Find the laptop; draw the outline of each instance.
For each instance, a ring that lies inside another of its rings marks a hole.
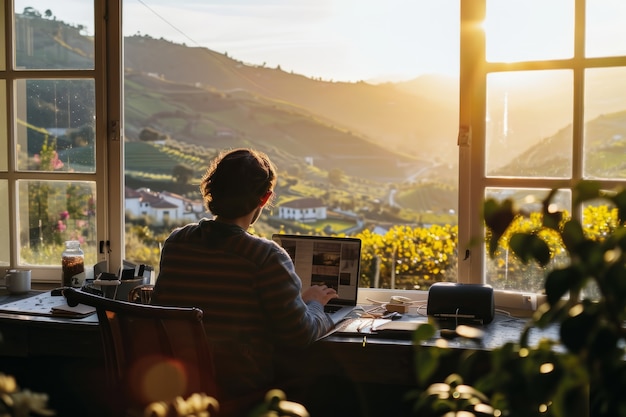
[[[273,234],[272,239],[285,249],[289,254],[294,264],[296,272],[301,279],[304,288],[313,285],[324,285],[334,288],[340,296],[329,301],[325,307],[325,311],[330,315],[333,322],[337,324],[346,318],[353,310],[357,303],[358,287],[360,274],[361,240],[357,238],[280,234]]]

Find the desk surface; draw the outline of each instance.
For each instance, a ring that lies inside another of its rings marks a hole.
[[[37,311],[30,313],[26,311],[2,311],[4,306],[20,305],[26,299],[34,301],[44,299],[44,303],[50,303],[49,291],[32,291],[27,294],[21,295],[10,295],[6,293],[0,292],[0,323],[28,323],[38,326],[47,326],[57,328],[73,328],[93,331],[97,330],[98,320],[95,314],[82,318],[69,318],[45,314],[41,314]],[[471,349],[492,349],[503,345],[508,342],[519,342],[520,335],[528,321],[528,318],[518,318],[496,313],[494,320],[490,324],[472,326],[481,330],[483,334],[480,342],[459,337],[447,338],[447,346],[452,348]],[[356,334],[332,334],[324,338],[325,342],[387,345],[412,345],[411,337],[383,337],[379,335],[354,333]],[[529,340],[530,345],[536,345],[541,338],[547,337],[559,341],[558,329],[555,325],[545,329],[531,329]],[[421,307],[411,307],[407,313],[403,314],[402,321],[413,321],[424,322],[428,320]],[[438,345],[442,345],[439,331],[433,340],[425,343],[434,345],[439,339]],[[58,298],[60,304],[65,300],[61,295],[52,299]],[[447,328],[449,322],[441,326]]]
[[[66,326],[74,326],[78,324],[85,325],[97,326],[98,322],[97,316],[94,313],[86,317],[64,317],[52,314],[52,307],[67,305],[64,296],[52,296],[50,291],[39,291],[33,290],[28,293],[20,295],[7,294],[6,291],[0,293],[0,321],[9,322],[17,320],[33,323],[44,323],[49,325]]]
[[[528,322],[529,318],[519,318],[497,312],[493,321],[488,324],[474,324],[462,323],[478,329],[482,332],[482,337],[479,341],[457,337],[450,337],[445,339],[447,346],[452,348],[471,349],[493,349],[501,346],[509,342],[515,343],[520,341],[521,334]],[[347,342],[363,344],[381,344],[412,345],[411,337],[383,337],[379,335],[361,334],[356,333],[350,334],[339,334],[335,333],[328,336],[323,340],[335,342]],[[531,328],[528,341],[531,346],[537,345],[542,338],[548,338],[559,341],[558,326],[551,326],[545,329]],[[424,307],[411,307],[408,312],[402,315],[401,321],[428,322],[428,317],[423,313]],[[427,345],[436,345],[441,346],[441,332],[439,330],[432,340],[426,342]],[[455,328],[455,322],[439,322],[440,327],[446,329]]]

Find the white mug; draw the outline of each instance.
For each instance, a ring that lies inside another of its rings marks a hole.
[[[6,288],[10,294],[21,294],[29,292],[31,289],[31,270],[26,270],[8,269],[4,277],[4,285],[0,285],[0,288]]]

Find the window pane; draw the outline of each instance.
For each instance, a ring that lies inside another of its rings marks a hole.
[[[197,186],[210,160],[221,150],[242,146],[265,151],[279,168],[279,183],[272,209],[267,209],[254,227],[255,234],[267,237],[278,230],[287,232],[360,235],[364,244],[362,284],[424,289],[433,281],[456,277],[456,238],[458,182],[458,127],[459,1],[346,0],[287,2],[261,1],[235,5],[208,0],[195,6],[159,5],[148,8],[138,2],[124,1],[125,61],[125,108],[126,258],[158,265],[158,246],[174,226],[209,214],[205,213]],[[311,205],[289,210],[289,201],[296,205],[322,201],[328,217],[313,222],[297,221]],[[425,243],[446,241],[445,246]],[[396,253],[401,241],[405,252]],[[142,232],[147,224],[152,234]]]
[[[496,177],[570,177],[572,170],[572,115],[573,87],[572,72],[568,70],[553,70],[551,71],[525,71],[488,74],[487,82],[486,159],[486,175]]]
[[[626,3],[622,0],[586,0],[586,56],[592,57],[626,55],[626,23]]]
[[[85,172],[95,172],[95,84],[93,79],[55,80],[30,79],[16,81],[16,131],[19,170]]]
[[[529,216],[514,222],[512,228],[501,238],[499,246],[494,257],[486,259],[486,282],[496,289],[529,292],[541,292],[544,288],[544,280],[547,269],[564,265],[568,260],[568,256],[557,235],[549,232],[540,231],[540,236],[546,240],[552,251],[552,259],[550,265],[544,269],[535,262],[526,264],[519,260],[508,247],[508,240],[513,232],[527,232],[541,227],[542,221],[542,201],[548,194],[550,190],[511,188],[485,188],[485,199],[491,198],[501,202],[507,199],[512,200],[515,207],[522,209],[529,213]],[[555,210],[565,210],[571,214],[571,192],[563,190],[557,193],[551,202],[555,205]]]
[[[17,69],[94,69],[94,46],[93,42],[94,16],[94,1],[76,0],[60,0],[53,2],[41,2],[26,0],[15,0],[15,65]]]
[[[90,265],[96,264],[96,186],[95,182],[79,181],[66,182],[62,181],[42,181],[20,180],[18,184],[20,265],[49,265],[60,266],[61,257],[64,247],[64,240],[79,240],[85,253],[85,264]]]
[[[0,266],[10,266],[10,244],[9,221],[9,204],[0,204]],[[8,182],[5,180],[0,180],[0,197],[1,201],[7,202],[9,201],[8,190]]]
[[[8,134],[7,117],[8,112],[6,106],[6,80],[0,80],[0,151],[0,171],[7,171],[8,167],[8,151],[7,153],[8,145],[7,138]]]
[[[587,69],[585,75],[585,122],[584,145],[584,175],[588,178],[595,178],[626,179],[626,168],[624,164],[624,157],[626,153],[626,67],[609,68]]]
[[[496,62],[511,62],[571,58],[574,52],[574,0],[488,0],[484,25],[486,34],[486,55],[487,61]]]

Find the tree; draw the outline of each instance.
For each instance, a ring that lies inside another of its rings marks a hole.
[[[178,164],[173,168],[172,175],[176,182],[182,184],[187,184],[193,177],[194,173],[193,169],[183,164]]]
[[[149,127],[144,127],[139,134],[139,138],[141,141],[148,142],[164,141],[168,139],[168,135],[162,133],[153,128]]]
[[[41,13],[39,11],[32,7],[25,7],[22,14],[25,16],[41,17]]]

